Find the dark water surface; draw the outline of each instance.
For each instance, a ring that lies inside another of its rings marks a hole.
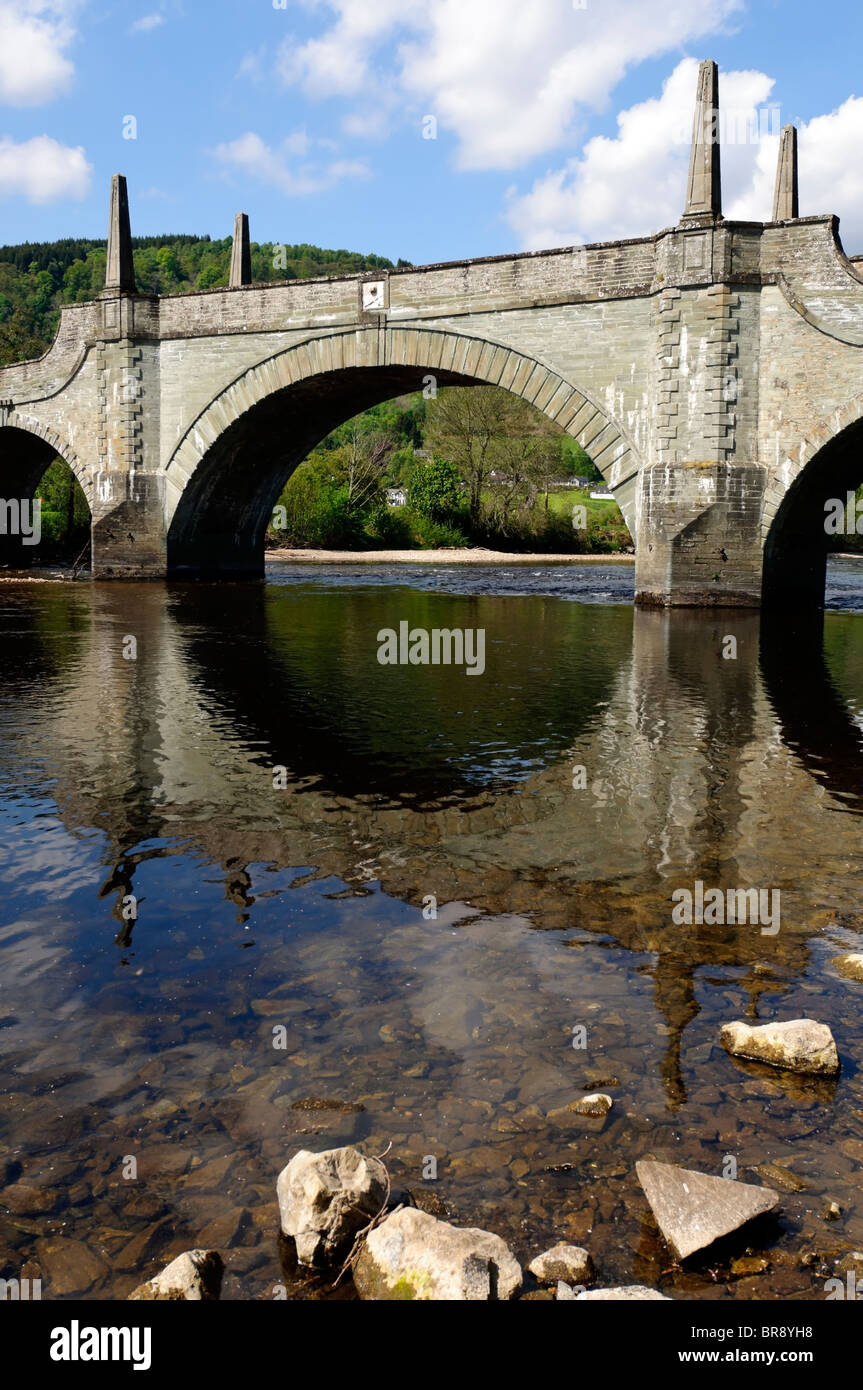
[[[443,1201],[457,1221],[498,1231],[525,1261],[557,1239],[588,1245],[604,1282],[647,1282],[677,1297],[821,1298],[835,1256],[863,1246],[863,986],[840,978],[831,958],[863,943],[863,564],[834,561],[824,624],[733,613],[633,611],[631,568],[275,568],[266,585],[6,584],[1,585],[0,1136],[0,1276],[42,1276],[44,1296],[121,1297],[180,1250],[204,1243],[229,1252],[225,1298],[269,1297],[282,1280],[274,1178],[294,1150],[355,1142],[387,1157],[394,1184]],[[768,1162],[791,1169],[804,1186],[784,1193],[780,1220],[678,1271],[657,1236],[633,1168],[647,1154],[721,1174],[730,1154],[744,1180]],[[838,1082],[807,1081],[730,1058],[717,1044],[722,1022],[804,1016],[830,1024],[843,1061]],[[782,929],[672,925],[672,891],[701,879],[711,886],[780,888]],[[486,671],[379,665],[376,633],[405,619],[412,627],[485,629]],[[607,1090],[615,1104],[606,1121],[548,1118],[587,1089]],[[293,1284],[291,1294],[326,1293],[327,1283]],[[722,659],[726,636],[737,637],[737,660]],[[127,635],[137,638],[137,660],[122,657]],[[571,1046],[578,1025],[588,1030],[585,1051]],[[274,767],[285,767],[287,787],[273,789]]]

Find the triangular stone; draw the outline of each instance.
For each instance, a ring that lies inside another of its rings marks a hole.
[[[681,1260],[739,1228],[752,1219],[778,1206],[779,1195],[771,1189],[710,1175],[653,1160],[642,1160],[636,1164],[636,1173],[664,1238],[677,1259]]]

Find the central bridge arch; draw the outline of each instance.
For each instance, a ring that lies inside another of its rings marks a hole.
[[[512,391],[535,406],[584,446],[616,493],[631,533],[636,533],[634,478],[639,465],[632,445],[620,426],[594,400],[546,364],[493,341],[450,331],[377,326],[313,337],[261,361],[236,378],[208,404],[184,434],[167,464],[165,498],[168,572],[177,574],[264,573],[264,536],[272,510],[289,476],[315,446],[340,424],[376,404],[423,387],[425,378],[433,377],[439,387],[490,384]]]
[[[816,609],[824,606],[828,536],[825,524],[828,502],[838,502],[847,507],[847,500],[863,482],[863,395],[859,394],[849,400],[803,442],[798,456],[794,476],[787,482],[775,506],[766,508],[762,526],[764,533],[763,597],[766,606]]]

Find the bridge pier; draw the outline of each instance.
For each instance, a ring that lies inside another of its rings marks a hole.
[[[95,493],[92,505],[91,542],[92,572],[95,579],[163,579],[167,573],[167,552],[164,513],[165,480],[162,476],[129,470],[98,470],[95,480]]]
[[[646,606],[712,606],[759,607],[761,600],[762,568],[761,515],[767,469],[735,463],[697,463],[689,464],[657,464],[642,470],[636,554],[636,603]]]

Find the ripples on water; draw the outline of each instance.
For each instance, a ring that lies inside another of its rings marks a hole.
[[[646,1282],[699,1297],[823,1297],[824,1274],[801,1255],[861,1248],[863,1238],[860,986],[840,980],[830,959],[860,945],[863,778],[863,566],[833,561],[825,622],[770,623],[751,613],[634,612],[631,568],[273,567],[266,586],[3,584],[0,595],[4,658],[0,752],[3,787],[0,922],[0,1162],[9,1184],[0,1203],[0,1274],[42,1274],[46,1296],[120,1297],[182,1248],[207,1243],[229,1250],[225,1297],[267,1297],[281,1279],[274,1178],[293,1151],[355,1141],[388,1157],[395,1184],[443,1199],[457,1220],[498,1230],[525,1261],[556,1238],[590,1245],[603,1282]],[[719,1173],[731,1153],[743,1178],[768,1161],[790,1167],[807,1186],[784,1196],[782,1219],[762,1239],[766,1268],[756,1275],[733,1263],[740,1249],[672,1274],[634,1176],[634,1162],[649,1154]],[[838,1084],[806,1082],[735,1062],[715,1045],[721,1021],[804,1015],[830,1023],[844,1063]],[[672,927],[670,893],[698,877],[720,886],[777,886],[782,892],[782,929]],[[419,627],[484,627],[486,673],[378,666],[376,633],[404,619]],[[616,1100],[608,1120],[556,1124],[548,1115],[597,1083]],[[123,635],[138,637],[138,660],[122,659]],[[422,1182],[425,1156],[438,1158],[438,1182]],[[587,1052],[570,1046],[575,1024],[588,1028]],[[725,635],[738,637],[737,661],[720,656]],[[838,1223],[822,1219],[826,1199],[843,1207]],[[125,1156],[137,1157],[137,1181],[122,1178]],[[274,766],[286,767],[287,789],[273,791]],[[287,1027],[287,1050],[272,1047],[276,1026]],[[572,788],[575,768],[586,768],[587,789]],[[438,899],[437,919],[422,916],[427,897]]]

